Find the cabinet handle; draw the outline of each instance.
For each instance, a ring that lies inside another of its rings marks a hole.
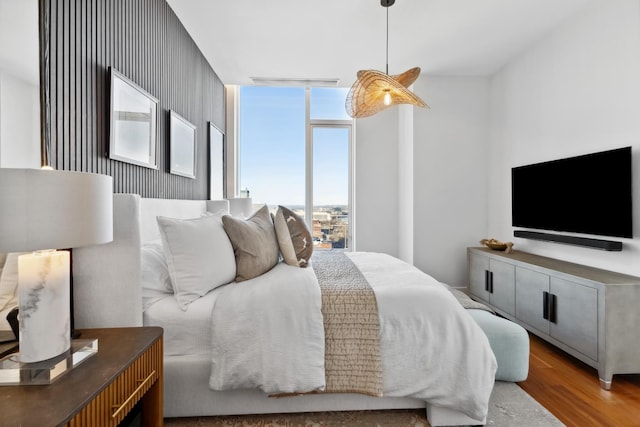
[[[549,318],[549,294],[547,291],[543,291],[543,319],[548,320]]]
[[[489,271],[487,270],[485,270],[485,291],[489,292]]]
[[[557,298],[555,294],[550,294],[550,303],[549,318],[550,322],[555,323],[557,323],[557,312],[556,308],[557,304]]]
[[[489,291],[492,295],[493,291],[493,272],[489,272]]]
[[[112,418],[116,418],[121,411],[126,407],[131,400],[135,398],[143,387],[155,376],[156,372],[154,369],[145,380],[139,380],[140,384],[128,398],[120,405],[113,405],[113,409],[118,409],[112,414]]]

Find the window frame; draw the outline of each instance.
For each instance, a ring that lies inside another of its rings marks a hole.
[[[347,250],[356,251],[355,218],[355,196],[356,156],[355,119],[311,119],[311,86],[305,86],[305,198],[304,202],[305,208],[305,220],[309,229],[313,230],[313,131],[314,127],[338,128],[347,128],[349,137],[348,157],[348,218],[349,230],[347,238],[348,246]],[[231,120],[233,127],[234,153],[233,160],[234,170],[232,175],[235,177],[233,185],[235,189],[227,194],[237,194],[241,185],[240,176],[240,139],[239,130],[241,97],[240,96],[240,86],[235,86],[232,97],[234,116]]]
[[[306,131],[305,142],[305,219],[310,230],[313,230],[313,128],[344,128],[348,130],[348,163],[349,167],[348,174],[348,229],[347,242],[348,246],[346,250],[355,251],[355,229],[354,220],[355,216],[354,212],[355,208],[354,199],[355,154],[354,119],[340,119],[336,120],[324,119],[311,119],[310,115],[311,91],[311,87],[306,87],[305,112],[306,121],[305,126]]]

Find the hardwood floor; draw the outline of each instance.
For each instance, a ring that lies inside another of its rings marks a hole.
[[[580,361],[531,334],[530,335],[531,350],[530,355],[530,369],[528,379],[518,384],[558,418],[569,427],[602,426],[640,426],[640,374],[632,375],[614,375],[611,390],[607,391],[600,388],[597,371]]]

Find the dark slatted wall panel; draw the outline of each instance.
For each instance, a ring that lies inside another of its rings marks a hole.
[[[49,19],[41,24],[41,32],[48,26],[49,66],[48,106],[50,114],[50,164],[57,169],[102,173],[114,177],[114,191],[136,193],[146,197],[192,199],[208,198],[208,122],[212,121],[219,129],[225,129],[224,86],[173,12],[164,0],[40,0],[41,13],[47,7]],[[109,65],[113,67],[158,99],[157,161],[158,171],[114,160],[108,158]],[[169,110],[173,110],[197,126],[197,159],[195,180],[168,173],[169,127]]]

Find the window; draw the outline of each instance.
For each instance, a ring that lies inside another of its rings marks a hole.
[[[273,205],[281,204],[292,208],[296,206],[304,207],[305,199],[305,88],[279,88],[255,86],[240,87],[239,118],[239,187],[241,191],[249,191],[249,195],[257,202]]]
[[[348,89],[338,88],[297,88],[253,86],[240,87],[239,104],[239,135],[238,174],[240,192],[252,197],[256,203],[267,203],[273,210],[278,205],[285,205],[305,218],[313,235],[316,249],[350,248],[352,224],[351,208],[352,190],[351,166],[352,134],[352,120],[346,115],[344,104]]]
[[[345,88],[311,88],[310,116],[311,120],[347,120],[351,125],[351,119],[346,112],[345,105],[346,97],[349,89]]]

